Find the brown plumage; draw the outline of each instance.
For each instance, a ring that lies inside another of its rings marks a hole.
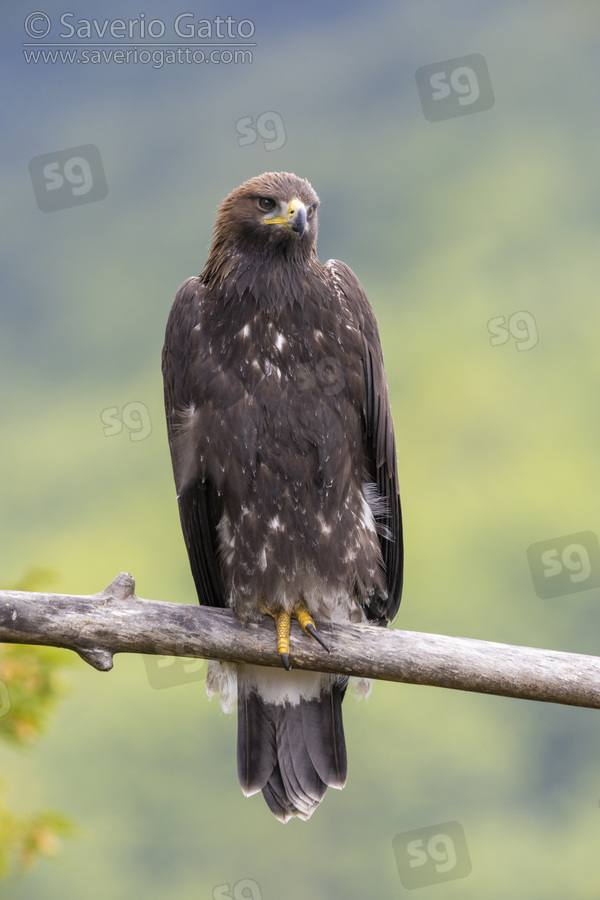
[[[315,621],[388,623],[398,610],[402,585],[402,536],[394,435],[376,319],[360,283],[346,264],[332,260],[322,266],[316,255],[318,197],[308,182],[289,173],[265,173],[236,188],[220,205],[210,256],[201,275],[183,282],[168,321],[163,359],[167,421],[183,532],[200,603],[231,607],[242,621],[305,608]],[[341,709],[347,678],[212,662],[208,678],[209,691],[219,690],[225,706],[238,693],[238,774],[245,794],[261,790],[270,808],[282,822],[295,815],[308,819],[329,786],[343,787],[347,772]]]

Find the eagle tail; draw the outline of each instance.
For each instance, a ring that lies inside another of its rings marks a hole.
[[[255,677],[250,684],[240,677],[238,683],[238,773],[242,790],[248,796],[261,790],[269,808],[280,821],[285,822],[294,816],[307,820],[323,799],[328,786],[342,789],[346,781],[347,761],[341,706],[348,680],[321,675],[321,689],[318,696],[294,697],[294,701],[273,702],[272,695],[262,693]]]

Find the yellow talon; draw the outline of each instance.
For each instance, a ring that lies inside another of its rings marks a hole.
[[[315,638],[320,645],[328,652],[330,652],[329,648],[317,631],[314,621],[304,604],[300,604],[294,609],[294,614],[305,633]]]
[[[279,609],[274,617],[276,626],[278,652],[282,658],[282,662],[285,668],[289,669],[288,655],[289,653],[289,643],[291,619],[291,614],[283,609]]]
[[[277,648],[283,665],[286,670],[290,670],[289,657],[289,646],[291,619],[296,618],[305,633],[315,638],[328,653],[329,648],[318,633],[313,619],[305,605],[301,603],[295,607],[291,613],[279,606],[275,611],[268,610],[263,604],[261,610],[275,619],[277,638]]]
[[[283,665],[286,670],[290,670],[289,659],[289,640],[291,620],[291,614],[284,609],[280,607],[273,611],[268,609],[263,603],[260,608],[262,612],[274,618],[275,622],[277,638],[277,648]]]
[[[306,607],[302,604],[297,607],[294,612],[297,619],[303,630],[307,633],[307,626],[312,625],[315,629],[315,624]]]

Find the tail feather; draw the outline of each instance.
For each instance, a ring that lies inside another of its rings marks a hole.
[[[311,699],[298,698],[298,703],[287,699],[276,703],[261,697],[260,683],[246,684],[241,677],[238,681],[238,773],[241,786],[246,796],[262,790],[266,803],[277,818],[284,822],[295,816],[307,820],[322,800],[328,786],[343,788],[346,778],[346,752],[341,707],[346,685],[323,675],[323,688],[319,696],[312,694]]]
[[[304,738],[304,742],[318,775],[326,785],[341,789],[345,785],[347,774],[347,758],[341,707],[346,688],[346,684],[333,684],[330,694],[319,699],[306,701],[300,705]]]
[[[307,748],[303,734],[301,709],[305,701],[301,701],[298,705],[293,706],[289,705],[283,709],[277,733],[277,751],[280,772],[287,796],[294,805],[296,809],[308,817],[324,797],[327,786],[318,775]]]
[[[287,797],[279,768],[277,765],[267,784],[262,789],[263,796],[269,808],[276,818],[285,823],[295,815],[300,815],[301,819],[307,817],[299,813]]]
[[[278,717],[278,710],[261,702],[255,694],[240,691],[238,698],[238,739],[237,750],[238,776],[243,792],[248,796],[260,790],[269,779],[277,763],[276,732],[276,721]]]

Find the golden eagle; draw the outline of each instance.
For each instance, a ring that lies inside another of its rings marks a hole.
[[[306,820],[323,799],[327,786],[343,788],[346,778],[346,752],[341,712],[347,677],[289,670],[289,620],[296,617],[306,633],[323,643],[316,626],[323,621],[387,624],[397,613],[402,589],[403,544],[394,434],[377,323],[365,292],[350,267],[334,259],[322,266],[316,254],[318,197],[307,181],[289,173],[265,173],[239,186],[220,204],[209,258],[201,275],[186,280],[178,291],[168,321],[163,356],[166,415],[182,527],[200,604],[231,608],[241,621],[259,621],[265,612],[274,617],[283,670],[244,664],[209,663],[208,693],[219,691],[225,708],[238,704],[238,775],[246,796],[261,790],[271,811],[284,822],[294,815]]]

